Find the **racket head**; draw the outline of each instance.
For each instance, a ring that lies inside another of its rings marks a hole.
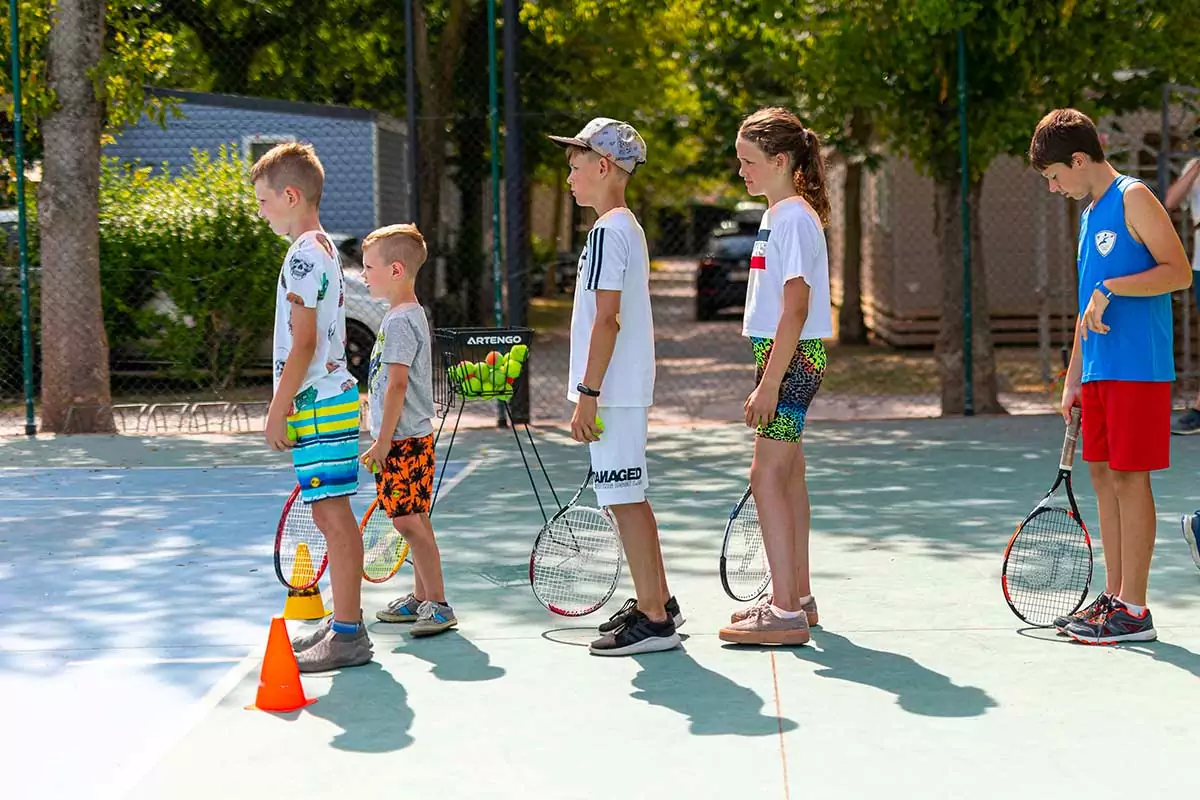
[[[553,517],[539,532],[530,555],[529,580],[535,597],[551,612],[564,617],[580,617],[594,612],[604,606],[615,592],[623,564],[623,551],[614,520],[607,511],[584,506],[568,506]]]
[[[771,574],[756,506],[751,490],[747,488],[731,513],[726,528],[721,552],[719,573],[723,589],[730,598],[743,602],[753,601],[764,594],[771,579]]]
[[[1005,551],[1001,580],[1005,599],[1013,613],[1025,623],[1038,627],[1050,627],[1057,617],[1073,614],[1082,607],[1089,594],[1093,570],[1093,556],[1090,537],[1072,499],[1071,509],[1049,505],[1040,505],[1024,520],[1011,537]]]
[[[310,506],[302,501],[298,484],[285,503],[277,529],[274,551],[274,566],[278,580],[287,588],[298,591],[309,589],[315,586],[324,573],[328,563],[327,543],[324,536],[316,525]]]
[[[377,498],[364,515],[360,523],[360,532],[362,536],[364,550],[363,579],[372,583],[383,583],[395,575],[403,564],[409,553],[409,543],[396,528]]]

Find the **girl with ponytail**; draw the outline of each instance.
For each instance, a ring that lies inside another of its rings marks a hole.
[[[743,120],[736,142],[739,172],[752,196],[765,196],[768,203],[753,252],[744,315],[743,335],[749,338],[756,363],[756,387],[744,403],[745,423],[756,430],[750,478],[772,576],[773,594],[752,607],[733,613],[730,625],[720,630],[720,639],[731,643],[800,645],[810,640],[809,626],[819,621],[810,583],[809,552],[810,511],[802,439],[807,411],[820,385],[827,364],[822,338],[833,336],[825,229],[830,211],[819,137],[786,108],[763,108]]]

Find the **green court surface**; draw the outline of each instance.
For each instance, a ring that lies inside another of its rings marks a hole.
[[[430,798],[951,798],[1184,796],[1194,792],[1200,716],[1200,579],[1179,530],[1178,515],[1200,504],[1200,439],[1173,438],[1173,467],[1152,479],[1160,518],[1150,597],[1160,641],[1137,646],[1087,647],[1023,625],[1007,608],[998,585],[1003,547],[1016,524],[1053,480],[1062,439],[1061,418],[1019,417],[888,422],[813,422],[806,444],[813,512],[812,564],[821,620],[809,645],[794,649],[734,648],[715,637],[736,604],[720,588],[717,563],[725,519],[746,483],[752,439],[744,426],[651,428],[650,499],[658,515],[670,585],[686,617],[681,650],[627,658],[592,657],[585,645],[632,589],[627,575],[607,608],[582,620],[557,617],[539,606],[528,587],[528,553],[541,519],[510,431],[461,430],[451,458],[466,464],[433,515],[458,631],[413,641],[402,626],[370,624],[376,657],[370,666],[302,679],[315,704],[287,715],[251,711],[271,614],[282,608],[283,592],[270,573],[272,519],[289,487],[285,455],[265,453],[257,437],[206,437],[147,440],[84,437],[0,444],[0,462],[10,468],[72,466],[120,476],[126,466],[203,468],[216,493],[240,465],[260,464],[272,490],[230,492],[224,521],[257,547],[237,567],[267,574],[253,590],[227,596],[224,612],[193,592],[127,580],[117,564],[87,580],[115,582],[163,612],[151,622],[202,635],[193,655],[221,653],[229,662],[153,721],[162,735],[104,763],[106,784],[69,797],[220,798],[399,796]],[[535,438],[564,503],[586,473],[586,450],[555,429]],[[125,712],[137,716],[165,678],[145,671],[120,695],[124,705],[101,715],[84,707],[73,724],[102,738]],[[1077,458],[1076,493],[1096,546],[1096,591],[1105,581],[1093,496],[1084,463]],[[408,567],[384,586],[363,584],[366,615],[411,587]],[[24,652],[50,657],[69,645],[26,624]],[[176,487],[171,514],[194,515],[194,496]],[[62,751],[50,740],[37,747],[49,770],[61,763]],[[134,653],[144,644],[106,640],[101,646]],[[36,673],[39,680],[70,681],[66,669]],[[9,662],[20,653],[1,615]],[[85,620],[104,612],[84,604],[70,609]],[[147,473],[132,472],[124,492],[131,493]],[[108,680],[131,681],[114,668]]]

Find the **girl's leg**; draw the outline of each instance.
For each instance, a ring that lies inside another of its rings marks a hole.
[[[796,512],[789,496],[791,489],[791,476],[799,449],[798,444],[768,439],[761,436],[755,438],[754,455],[750,473],[751,488],[757,508],[773,582],[773,605],[785,611],[800,611],[799,594],[797,583]]]
[[[812,596],[809,556],[809,540],[811,516],[810,502],[806,482],[806,464],[802,442],[795,445],[795,455],[789,475],[788,496],[792,506],[795,560],[796,590],[799,598]]]

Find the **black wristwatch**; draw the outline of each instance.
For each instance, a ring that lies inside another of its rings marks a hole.
[[[600,397],[600,392],[597,390],[591,389],[581,382],[577,385],[576,389],[580,394],[596,398]]]

